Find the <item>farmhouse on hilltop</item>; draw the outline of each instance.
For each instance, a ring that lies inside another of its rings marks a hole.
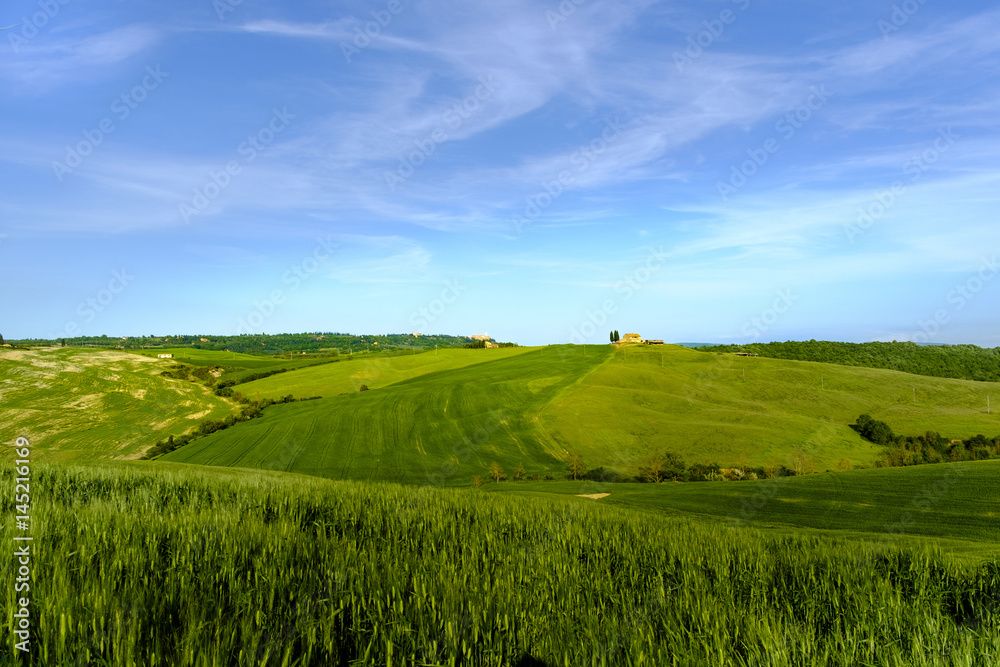
[[[621,340],[622,343],[642,343],[643,341],[642,337],[637,333],[626,333]]]

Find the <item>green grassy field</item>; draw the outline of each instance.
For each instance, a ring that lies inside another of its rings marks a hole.
[[[200,464],[282,470],[336,478],[441,484],[468,484],[474,474],[484,472],[493,459],[512,470],[520,461],[532,469],[560,473],[566,452],[538,426],[538,411],[563,389],[578,381],[612,353],[604,347],[590,349],[588,357],[569,346],[523,351],[478,350],[488,360],[468,366],[431,372],[388,386],[315,401],[269,407],[263,417],[211,435],[164,456],[163,460]],[[299,371],[274,377],[285,383]],[[289,393],[290,384],[284,384],[280,393]]]
[[[530,473],[559,474],[569,451],[581,451],[589,467],[603,466],[634,474],[643,458],[655,450],[673,451],[689,462],[788,467],[809,471],[833,470],[842,459],[869,466],[882,449],[859,437],[849,426],[864,411],[889,422],[898,432],[919,434],[932,429],[953,437],[1000,433],[1000,415],[985,413],[986,395],[1000,388],[994,384],[916,376],[890,371],[701,353],[674,346],[630,348],[557,346],[535,349],[453,350],[402,357],[343,362],[294,371],[238,386],[248,396],[327,395],[322,401],[269,407],[263,417],[202,439],[167,456],[168,460],[203,464],[277,469],[337,478],[417,482],[445,477],[449,484],[468,484],[474,474],[484,475],[494,459],[510,473],[521,462]],[[372,391],[357,392],[366,383]]]
[[[257,356],[232,352],[179,347],[180,348],[161,348],[130,351],[130,353],[157,360],[166,368],[179,363],[199,367],[217,367],[217,378],[240,381],[247,376],[256,373],[283,370],[297,370],[340,361],[339,357],[323,355],[263,355]],[[167,353],[175,355],[172,359],[158,359],[158,355]]]
[[[821,470],[844,457],[863,463],[879,450],[846,426],[865,411],[905,434],[934,429],[952,437],[1000,433],[998,415],[985,413],[985,398],[997,385],[809,363],[705,354],[674,347],[553,346],[533,349],[455,350],[391,357],[365,357],[294,370],[237,387],[270,396],[323,394],[319,400],[270,406],[261,417],[199,439],[153,462],[94,460],[133,457],[154,441],[233,410],[201,384],[158,375],[176,362],[246,373],[300,362],[194,350],[166,362],[113,351],[0,351],[0,437],[31,439],[33,653],[21,665],[242,665],[295,667],[341,665],[628,665],[990,667],[1000,663],[1000,505],[994,491],[1000,460],[826,473],[759,481],[621,484],[564,481],[502,483],[463,489],[492,462],[562,478],[569,448],[583,452],[589,467],[608,466],[631,472],[643,453],[669,449],[696,463],[802,463]],[[13,624],[15,556],[0,550],[7,628]],[[0,512],[17,514],[13,493],[0,495]],[[17,532],[8,520],[0,532],[9,545]],[[9,460],[0,463],[5,479],[14,477]]]
[[[992,437],[1000,433],[1000,413],[987,414],[987,395],[1000,396],[1000,384],[926,377],[885,370],[847,367],[817,363],[709,354],[675,346],[633,346],[617,350],[613,359],[555,398],[541,413],[543,426],[560,442],[580,450],[589,464],[628,469],[652,448],[675,452],[689,462],[716,462],[722,465],[792,466],[802,459],[814,470],[834,469],[841,459],[868,466],[877,450],[847,426],[864,412],[889,423],[897,433],[917,435],[933,429],[951,438],[967,438],[979,433]]]
[[[288,359],[272,356],[257,356],[240,353],[206,350],[190,347],[176,347],[172,348],[159,348],[129,351],[129,353],[157,360],[159,354],[174,354],[172,359],[158,360],[166,365],[172,362],[189,364],[199,366],[211,365],[230,366],[237,366],[245,368],[259,368],[277,365]]]
[[[756,481],[642,484],[605,484],[586,481],[561,481],[488,484],[482,488],[488,492],[540,495],[610,494],[594,502],[634,509],[664,512],[674,515],[697,516],[721,525],[737,527],[747,525],[783,533],[816,534],[884,544],[904,544],[908,546],[938,545],[949,552],[977,559],[985,555],[1000,556],[1000,500],[995,495],[996,480],[1000,472],[1000,461],[981,461],[907,467],[848,471]]]
[[[532,349],[519,348],[472,349],[450,348],[402,356],[358,355],[352,360],[300,370],[293,373],[261,379],[241,385],[238,391],[251,398],[279,398],[291,394],[297,397],[330,396],[357,391],[362,384],[374,389],[430,373],[461,368],[480,363],[515,357]]]
[[[771,537],[754,530],[635,511],[578,498],[532,498],[464,490],[419,489],[380,483],[337,482],[292,475],[131,462],[85,466],[35,466],[31,566],[32,653],[18,664],[171,667],[230,665],[318,667],[365,665],[589,666],[844,667],[892,665],[902,667],[992,667],[1000,661],[999,635],[1000,563],[996,559],[971,566],[946,560],[933,552],[798,536]],[[15,606],[13,548],[0,551],[0,579],[9,628]],[[2,494],[0,512],[15,513],[12,494]],[[0,532],[9,545],[15,532],[11,521]]]
[[[41,351],[0,350],[0,441],[9,442],[20,436],[28,437],[36,448],[36,461],[59,461],[125,458],[136,458],[157,440],[171,434],[179,435],[195,427],[204,418],[223,418],[234,410],[228,402],[212,395],[203,385],[158,377],[166,362],[122,352],[61,348]]]

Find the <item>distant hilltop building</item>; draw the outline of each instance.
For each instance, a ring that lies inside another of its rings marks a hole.
[[[626,343],[642,343],[643,341],[642,337],[637,333],[627,333],[622,337],[621,342]]]
[[[473,335],[468,337],[473,340],[484,341],[489,341],[493,339],[488,335],[486,334],[482,335]]]
[[[660,339],[648,339],[643,342],[648,345],[663,345],[664,341]]]

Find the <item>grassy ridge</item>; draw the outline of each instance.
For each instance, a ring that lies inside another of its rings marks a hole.
[[[396,481],[400,482],[468,484],[473,474],[482,474],[493,459],[512,470],[520,461],[534,470],[560,472],[565,451],[537,426],[537,414],[553,397],[611,356],[610,348],[592,348],[586,357],[579,348],[565,346],[524,351],[520,349],[471,350],[494,360],[426,374],[387,387],[309,402],[269,407],[262,418],[216,433],[166,455],[163,460],[198,464],[282,470],[335,478]],[[268,378],[284,383],[301,371]],[[282,384],[280,393],[289,393],[290,384]],[[452,359],[485,358],[459,356]]]
[[[297,371],[293,374],[266,378],[247,383],[239,387],[239,391],[252,398],[279,398],[289,394],[299,397],[320,396],[334,396],[342,393],[356,392],[362,384],[374,389],[429,373],[460,368],[488,361],[513,357],[528,352],[531,348],[501,348],[486,350],[451,348],[403,356],[368,356],[360,355],[354,360]]]
[[[91,460],[105,458],[136,458],[159,438],[181,434],[195,427],[201,419],[225,417],[233,411],[229,403],[213,395],[202,385],[159,377],[163,364],[136,355],[113,351],[91,351],[63,348],[46,351],[0,351],[0,441],[9,442],[20,436],[28,437],[34,446],[37,461]]]
[[[633,484],[597,484],[590,482],[553,482],[486,485],[485,489],[496,493],[555,494],[610,493],[598,502],[634,509],[646,509],[707,517],[724,525],[745,525],[830,531],[842,536],[882,543],[930,543],[947,539],[950,549],[975,555],[1000,554],[1000,502],[993,491],[1000,468],[1000,461],[980,461],[900,468],[861,470],[748,482]]]
[[[706,353],[675,346],[633,346],[616,351],[614,359],[559,396],[542,411],[542,424],[562,443],[580,450],[589,464],[629,469],[653,448],[675,452],[689,462],[717,462],[723,465],[794,465],[802,461],[815,470],[834,469],[841,459],[869,465],[878,449],[846,426],[866,412],[891,424],[897,432],[919,434],[931,429],[956,438],[982,433],[992,436],[1000,432],[1000,409],[986,414],[987,395],[1000,396],[999,384],[916,376],[892,371]]]
[[[792,537],[775,541],[756,532],[625,511],[576,498],[543,500],[466,491],[448,491],[158,465],[119,464],[99,467],[36,467],[32,484],[45,492],[35,493],[32,598],[34,638],[29,665],[100,664],[184,667],[198,665],[310,666],[357,665],[684,665],[800,667],[994,665],[1000,660],[1000,640],[997,635],[1000,564],[995,560],[975,568],[959,566],[924,551],[867,549],[851,543]],[[7,548],[0,553],[0,577],[9,626],[13,608],[14,558]],[[14,512],[10,494],[0,495],[0,512]],[[8,521],[2,534],[9,544],[13,529]]]

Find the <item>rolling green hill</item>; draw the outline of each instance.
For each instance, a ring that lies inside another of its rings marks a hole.
[[[283,470],[336,478],[398,481],[402,482],[467,484],[473,473],[483,473],[493,459],[512,469],[521,461],[536,470],[559,472],[566,452],[538,425],[538,412],[563,389],[577,381],[613,354],[609,348],[597,347],[584,356],[581,348],[559,346],[525,351],[517,349],[479,350],[480,354],[494,359],[468,366],[429,373],[385,387],[303,403],[271,406],[261,419],[246,422],[198,440],[164,456],[164,460],[202,464]],[[297,372],[274,377],[287,383]],[[288,394],[289,383],[278,392]]]
[[[398,356],[365,356],[297,369],[235,387],[249,397],[326,396],[322,400],[270,407],[262,418],[222,431],[172,454],[172,460],[301,471],[330,477],[423,481],[430,475],[464,485],[496,459],[509,473],[520,462],[532,473],[559,475],[568,452],[579,451],[590,468],[602,466],[632,474],[651,451],[666,449],[693,463],[786,467],[808,471],[834,469],[843,460],[867,466],[881,450],[848,427],[863,412],[888,423],[898,433],[917,435],[931,429],[953,438],[1000,434],[1000,414],[986,412],[987,395],[1000,396],[998,384],[917,376],[893,371],[699,352],[676,346],[554,346],[546,348],[457,349]],[[45,456],[53,460],[135,456],[158,439],[190,429],[200,419],[225,417],[233,408],[197,383],[157,377],[157,373],[177,361],[198,365],[247,364],[251,372],[299,362],[221,352],[183,349],[175,360],[154,360],[136,354],[68,349],[0,352],[4,398],[0,435],[11,438],[24,433],[49,438]],[[363,383],[372,391],[357,392]]]
[[[59,348],[50,350],[0,350],[0,441],[9,442],[20,436],[28,437],[35,448],[35,461],[91,460],[105,458],[136,458],[155,441],[168,435],[180,435],[193,428],[203,419],[224,417],[234,410],[229,403],[211,394],[204,385],[159,377],[165,362],[123,352]]]
[[[528,352],[532,348],[512,348],[474,349],[449,348],[403,356],[373,356],[359,355],[353,360],[319,366],[297,371],[293,374],[270,377],[240,385],[237,390],[251,398],[272,398],[277,399],[289,394],[299,397],[322,396],[326,397],[348,392],[356,392],[363,384],[373,389],[430,373],[460,368],[475,364],[509,358]]]
[[[169,461],[286,470],[336,478],[421,482],[444,479],[451,484],[467,484],[475,474],[485,475],[491,460],[500,463],[509,474],[521,462],[530,473],[559,475],[569,451],[580,451],[590,467],[603,466],[634,474],[644,457],[654,450],[670,450],[690,462],[787,467],[804,471],[834,469],[842,459],[867,466],[882,449],[858,436],[848,425],[865,411],[890,423],[900,433],[920,433],[931,429],[956,436],[1000,433],[1000,415],[985,413],[986,395],[998,385],[916,376],[890,371],[726,355],[711,355],[674,346],[596,347],[557,346],[538,349],[455,351],[440,355],[452,366],[382,386],[397,378],[434,368],[432,354],[385,360],[385,366],[330,365],[286,373],[245,385],[264,387],[271,396],[327,391],[327,399],[267,408],[263,417],[209,436],[166,456]],[[357,386],[363,379],[372,379],[375,390],[332,395]],[[490,361],[454,368],[477,354],[495,354]]]
[[[932,429],[952,438],[966,438],[980,432],[991,437],[1000,433],[1000,413],[987,414],[987,396],[1000,397],[1000,384],[926,377],[885,370],[708,353],[669,346],[626,346],[582,382],[558,395],[541,413],[542,425],[560,444],[580,450],[588,464],[627,469],[653,448],[675,452],[689,462],[716,462],[723,465],[784,466],[819,470],[834,469],[843,458],[858,464],[869,464],[878,450],[846,426],[866,412],[890,424],[897,433],[918,435]]]

